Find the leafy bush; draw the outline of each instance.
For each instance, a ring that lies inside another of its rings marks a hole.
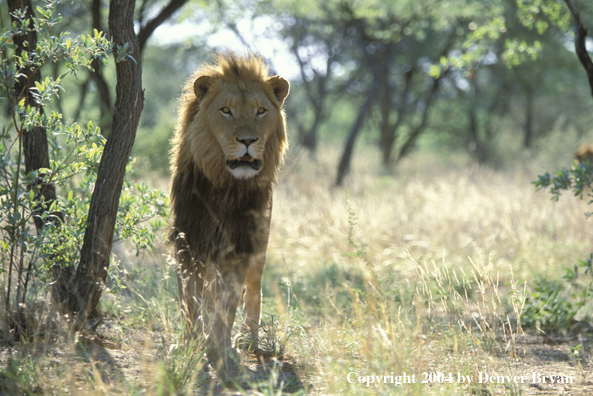
[[[579,260],[577,265],[572,268],[565,268],[566,272],[563,279],[570,283],[574,292],[570,294],[566,292],[566,284],[560,281],[541,279],[535,282],[535,287],[526,299],[525,308],[522,314],[522,323],[524,327],[534,327],[547,333],[568,331],[576,321],[577,314],[585,305],[593,293],[593,279],[589,279],[588,284],[583,286],[579,274],[579,268],[585,267],[584,275],[593,275],[592,265],[593,253],[587,261]],[[588,161],[580,163],[575,162],[572,168],[564,168],[551,175],[547,173],[539,176],[538,180],[533,182],[538,190],[549,188],[554,200],[558,200],[563,191],[570,191],[582,199],[585,194],[590,198],[589,204],[593,203],[593,168]],[[590,216],[592,212],[586,212],[585,216]]]
[[[0,135],[0,260],[0,276],[5,277],[4,305],[11,324],[12,334],[16,335],[27,327],[23,315],[27,305],[35,296],[30,295],[31,288],[43,291],[55,284],[61,270],[71,274],[78,259],[86,229],[89,206],[105,141],[98,128],[91,121],[84,127],[78,124],[64,122],[60,113],[44,111],[61,90],[60,81],[84,68],[91,69],[91,62],[94,57],[106,63],[112,51],[112,45],[102,33],[95,30],[94,35],[70,38],[69,32],[51,33],[52,27],[61,21],[61,17],[54,12],[55,2],[47,0],[42,7],[36,7],[40,18],[29,18],[24,11],[17,11],[13,16],[17,22],[3,29],[0,39],[0,102],[7,103],[12,122],[2,127]],[[166,214],[168,200],[159,190],[151,190],[145,185],[125,181],[118,212],[114,239],[130,239],[135,245],[137,253],[152,246],[155,231],[163,224],[162,220],[154,220],[149,226],[143,222]],[[35,128],[44,128],[49,144],[49,167],[25,173],[23,140]],[[30,90],[35,103],[27,103],[27,92],[14,92],[18,79],[31,78],[21,72],[26,69],[35,71],[52,62],[63,62],[66,68],[65,72],[55,78],[47,77]],[[35,32],[38,39],[37,46],[18,53],[14,38],[31,32]],[[58,192],[56,199],[46,200],[41,190],[54,185]]]
[[[561,281],[542,279],[538,279],[535,283],[533,290],[527,297],[525,303],[525,308],[521,316],[521,320],[523,328],[535,328],[548,334],[553,332],[557,333],[567,331],[575,321],[575,317],[580,309],[584,306],[587,296],[587,290],[585,289],[579,294],[566,295],[563,291],[565,290],[565,286]]]

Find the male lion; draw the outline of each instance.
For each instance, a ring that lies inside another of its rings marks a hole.
[[[215,63],[204,65],[195,72],[185,85],[180,101],[178,124],[172,143],[171,229],[168,238],[174,249],[181,309],[192,332],[205,334],[209,360],[226,362],[230,356],[241,356],[231,345],[231,330],[243,286],[245,319],[242,327],[242,332],[250,331],[255,339],[260,321],[262,275],[265,263],[272,207],[272,190],[278,168],[287,147],[283,103],[289,92],[289,82],[278,76],[269,76],[268,69],[262,58],[251,54],[245,57],[227,53],[217,57]]]

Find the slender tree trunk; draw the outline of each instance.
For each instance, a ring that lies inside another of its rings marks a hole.
[[[328,95],[327,84],[331,75],[331,66],[333,62],[332,58],[328,56],[325,66],[325,70],[324,74],[318,72],[313,68],[314,77],[310,80],[305,71],[307,64],[301,57],[299,53],[299,45],[302,40],[302,36],[301,39],[296,39],[292,47],[292,50],[299,64],[301,77],[304,87],[306,96],[314,109],[314,121],[307,131],[305,127],[299,128],[301,133],[300,137],[300,141],[302,145],[313,153],[316,151],[318,141],[317,136],[318,129],[325,117],[325,103]],[[329,42],[325,42],[328,49],[332,46]]]
[[[80,87],[80,94],[78,106],[74,116],[73,119],[76,122],[78,122],[81,114],[84,107],[84,103],[87,95],[89,83],[90,81],[90,76],[88,79],[83,82],[83,83]]]
[[[383,156],[383,165],[385,169],[392,165],[392,157],[393,147],[396,141],[398,130],[406,118],[406,101],[410,91],[411,87],[412,78],[415,72],[415,68],[411,68],[405,75],[405,83],[404,88],[401,94],[400,101],[397,107],[397,122],[392,127],[388,122],[389,115],[385,113],[386,109],[383,109],[383,118],[387,117],[387,125],[382,126],[381,141]],[[388,106],[392,111],[393,103],[390,98],[382,106]],[[387,84],[385,84],[386,92],[386,96],[389,96],[388,90],[390,89]]]
[[[59,62],[55,62],[52,66],[53,70],[52,76],[54,80],[58,80],[57,79],[60,75],[60,64]],[[54,98],[57,107],[58,113],[63,115],[64,113],[62,102],[63,97],[59,96],[58,96]]]
[[[77,316],[72,330],[77,331],[84,327],[90,315],[96,307],[102,293],[108,270],[118,205],[126,167],[134,141],[144,100],[142,89],[139,45],[134,30],[133,20],[135,0],[111,0],[109,12],[109,28],[112,35],[113,44],[122,48],[126,42],[130,44],[132,58],[128,57],[116,64],[117,81],[116,92],[116,102],[111,132],[106,144],[99,168],[95,188],[91,200],[88,218],[88,226],[86,230],[79,264],[70,289],[69,308]]]
[[[344,178],[349,169],[354,145],[356,139],[373,100],[379,88],[379,82],[377,78],[374,78],[364,103],[360,109],[358,115],[349,135],[338,167],[335,185],[339,187],[342,186]]]
[[[402,146],[399,151],[399,154],[396,161],[398,163],[404,157],[415,142],[417,138],[423,131],[428,119],[429,111],[433,103],[439,88],[441,81],[449,71],[447,68],[446,70],[442,71],[438,78],[433,79],[433,85],[426,99],[426,103],[420,124],[412,131],[407,140]],[[447,39],[447,41],[439,57],[439,59],[444,56],[446,56],[455,40],[455,34],[451,34]]]
[[[407,140],[401,148],[400,148],[398,157],[396,162],[399,162],[407,154],[419,135],[420,135],[424,128],[428,119],[429,111],[431,107],[437,92],[440,84],[439,84],[444,74],[442,74],[438,79],[434,79],[432,88],[427,98],[424,110],[421,121],[412,132],[409,136]]]
[[[390,123],[390,118],[393,108],[393,104],[390,96],[388,84],[384,84],[383,88],[384,92],[380,106],[381,117],[380,128],[380,148],[382,152],[382,163],[384,168],[388,168],[391,161],[391,153],[395,139],[395,132]]]
[[[306,148],[310,150],[311,152],[315,152],[317,147],[317,131],[320,124],[323,118],[323,108],[321,104],[317,104],[315,111],[315,117],[313,123],[307,132],[303,135],[302,140],[302,145]],[[323,100],[323,98],[320,98],[321,103]]]
[[[42,127],[35,127],[28,130],[21,130],[21,137],[25,166],[25,173],[29,174],[43,168],[49,168],[49,150],[46,129]],[[15,83],[14,90],[16,96],[9,107],[14,108],[14,103],[23,99],[26,105],[36,108],[43,114],[43,107],[36,103],[31,91],[41,79],[39,68],[25,67],[18,71],[20,76]],[[42,215],[57,197],[54,184],[43,182],[39,176],[29,184],[27,188],[36,190],[35,201],[45,201],[33,208],[33,219],[37,232],[40,233],[44,225]],[[20,317],[22,307],[19,303],[25,300],[28,281],[30,277],[30,264],[26,269],[20,264],[18,277],[19,281],[15,299],[15,306],[17,306],[17,317]],[[35,30],[31,29],[26,35],[12,37],[17,47],[15,51],[19,54],[23,52],[32,52],[37,47],[37,35]],[[17,21],[11,15],[17,10],[25,10],[26,19],[34,16],[31,0],[7,0],[12,23]],[[52,267],[51,272],[54,281],[52,289],[52,295],[54,299],[58,299],[56,292],[68,277],[69,271],[63,271],[61,263],[55,263]],[[58,228],[63,221],[63,213],[55,212],[49,217]],[[23,269],[26,273],[24,284],[20,285]],[[11,295],[7,294],[7,306]],[[8,293],[10,293],[10,281],[9,279]]]
[[[534,109],[533,111],[534,103],[534,99],[533,92],[531,87],[527,87],[526,92],[526,103],[525,101],[526,108],[526,112],[524,142],[524,147],[527,148],[531,147],[532,143],[533,135],[533,131]]]
[[[22,130],[23,151],[25,159],[25,170],[27,174],[43,168],[49,168],[48,140],[45,127],[35,127],[28,130]],[[39,109],[42,114],[44,109],[36,103],[32,94],[31,89],[35,87],[35,83],[41,80],[39,69],[26,67],[19,70],[20,75],[14,87],[16,95],[15,102],[25,98],[25,104]],[[37,31],[30,29],[27,35],[13,37],[14,42],[17,46],[16,53],[30,52],[36,48],[37,42]],[[54,184],[43,183],[39,177],[28,188],[41,187],[36,196],[36,200],[45,199],[47,209],[56,197]],[[17,10],[26,9],[26,18],[33,18],[33,14],[31,0],[8,0],[9,12],[12,15]],[[35,210],[34,221],[38,233],[44,225],[40,216],[46,209],[40,205]],[[62,214],[56,214],[61,220]],[[11,15],[11,22],[15,21]]]
[[[476,158],[479,163],[485,162],[485,151],[479,136],[479,125],[476,113],[476,109],[472,105],[468,112],[469,123],[470,137],[468,144],[468,151]]]

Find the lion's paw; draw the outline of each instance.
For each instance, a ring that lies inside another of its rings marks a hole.
[[[207,352],[209,362],[213,369],[217,372],[220,379],[225,383],[231,384],[244,374],[242,365],[241,364],[241,352],[235,348],[210,348]]]

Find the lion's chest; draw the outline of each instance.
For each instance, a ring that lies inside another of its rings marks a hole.
[[[247,195],[241,191],[214,189],[207,180],[197,178],[193,188],[178,188],[173,208],[174,230],[176,234],[181,232],[185,234],[185,243],[189,246],[194,258],[203,261],[218,260],[239,255],[250,255],[258,251],[263,243],[266,208],[271,194],[266,190],[256,190]],[[174,181],[173,190],[177,188]]]

